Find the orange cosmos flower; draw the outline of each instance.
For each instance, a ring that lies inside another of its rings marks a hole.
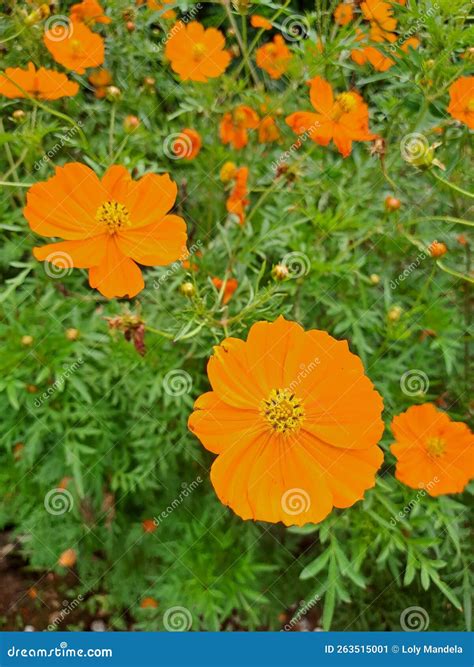
[[[234,175],[235,183],[226,204],[227,211],[235,215],[239,218],[239,223],[242,224],[245,220],[245,209],[249,202],[247,198],[248,190],[247,191],[248,171],[248,167],[241,167],[236,170]]]
[[[259,123],[259,117],[257,113],[247,105],[240,105],[231,113],[225,113],[220,125],[220,138],[224,144],[231,143],[236,149],[240,149],[247,145],[248,141],[248,129],[255,129]]]
[[[104,60],[104,42],[100,35],[93,32],[83,23],[76,21],[70,21],[68,25],[57,25],[52,29],[45,32],[43,38],[46,47],[51,54],[55,61],[67,68],[80,74],[84,73],[86,68],[98,66],[102,64]]]
[[[257,65],[268,73],[272,79],[279,79],[287,70],[289,62],[292,57],[291,53],[281,35],[275,35],[272,42],[266,44],[257,49],[256,56],[256,61]]]
[[[382,72],[386,71],[395,64],[394,60],[388,57],[383,54],[373,46],[367,46],[362,49],[355,49],[351,51],[351,58],[356,64],[363,65],[368,62],[378,71]]]
[[[382,399],[365,373],[360,359],[349,351],[347,341],[338,341],[324,331],[312,330],[306,332],[297,324],[280,317],[272,323],[260,321],[252,326],[246,341],[228,337],[215,349],[206,369],[213,390],[198,397],[188,425],[207,450],[219,455],[211,467],[211,481],[220,500],[242,518],[296,525],[321,522],[334,507],[346,508],[363,498],[365,490],[374,486],[376,472],[384,458],[377,445],[384,428],[380,415],[383,408]]]
[[[342,26],[346,25],[352,21],[354,16],[353,7],[352,3],[341,2],[336,8],[334,12],[334,19],[336,23]]]
[[[454,118],[466,124],[470,129],[474,129],[474,76],[466,76],[458,79],[449,87],[450,103],[448,107],[449,114]]]
[[[184,82],[188,80],[203,82],[207,82],[209,78],[214,78],[223,73],[229,64],[231,57],[225,49],[225,41],[221,32],[214,28],[205,29],[199,22],[193,22],[186,24],[179,22],[174,25],[166,44],[165,53],[166,57],[171,61],[171,66]]]
[[[66,240],[33,249],[34,256],[41,261],[46,260],[60,268],[89,268],[89,284],[108,298],[128,296],[133,297],[144,288],[144,281],[138,263],[146,266],[167,265],[184,255],[186,242],[186,227],[183,218],[167,214],[174,204],[178,188],[168,175],[148,174],[135,182],[123,166],[111,166],[101,181],[89,167],[78,163],[71,163],[56,169],[55,175],[47,181],[35,184],[29,189],[24,214],[32,230],[42,236],[58,237]]]
[[[397,24],[397,20],[393,18],[393,8],[389,3],[382,0],[365,0],[361,5],[361,9],[364,17],[369,21],[377,25],[383,32],[393,32],[396,28]]]
[[[223,304],[227,304],[238,287],[238,283],[237,279],[233,278],[227,278],[224,289],[223,294],[222,300]],[[218,291],[220,292],[224,284],[224,281],[217,277],[212,277],[211,281]]]
[[[27,94],[33,97],[41,99],[54,100],[64,97],[75,96],[79,89],[79,84],[69,81],[66,75],[55,71],[46,69],[42,67],[37,70],[31,61],[26,69],[16,68],[7,68],[4,74],[0,74],[0,94],[10,98],[25,98]]]
[[[474,475],[474,437],[465,423],[452,421],[446,413],[438,410],[430,403],[410,407],[407,411],[395,417],[392,422],[392,431],[396,441],[390,448],[397,460],[395,476],[403,483],[412,488],[424,488],[432,496],[462,492],[467,483]]]
[[[318,113],[306,112],[296,112],[286,118],[286,122],[297,134],[308,133],[311,139],[322,146],[326,146],[332,139],[343,157],[347,157],[352,151],[352,141],[365,141],[374,139],[377,135],[372,134],[368,127],[368,108],[358,93],[352,91],[338,94],[335,98],[330,84],[319,76],[311,80],[310,95],[311,103]]]
[[[259,143],[270,143],[276,141],[280,138],[280,133],[275,121],[272,117],[266,117],[259,123],[258,130],[258,137]]]
[[[160,2],[156,0],[147,0],[147,7],[152,10],[161,12],[161,18],[166,19],[174,19],[176,16],[176,12],[172,9],[166,9],[167,3]]]
[[[448,249],[445,243],[436,241],[433,241],[429,246],[429,250],[432,257],[438,258],[444,256],[448,251]]]
[[[179,158],[183,158],[187,160],[192,160],[199,154],[202,144],[201,138],[198,132],[191,128],[185,128],[178,136],[172,146],[173,153]]]
[[[112,78],[111,74],[106,68],[100,68],[93,72],[88,78],[89,82],[94,86],[95,90],[95,98],[101,99],[105,97],[107,93],[107,88],[112,82]]]
[[[82,2],[73,5],[70,10],[70,16],[73,21],[83,22],[92,25],[98,23],[107,24],[111,22],[110,18],[106,16],[101,6],[97,0],[83,0]]]
[[[271,30],[273,26],[271,22],[264,17],[259,15],[253,15],[250,20],[252,27],[257,28],[259,28],[265,30]]]

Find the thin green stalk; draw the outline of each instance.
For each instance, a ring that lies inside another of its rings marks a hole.
[[[469,282],[473,284],[474,284],[474,278],[466,274],[461,273],[449,268],[443,264],[440,260],[437,260],[436,264],[440,269],[449,274],[453,276]]]
[[[450,182],[442,178],[432,169],[431,173],[435,178],[437,180],[441,183],[448,187],[465,196],[470,198],[474,198],[474,194],[457,186]]]
[[[236,21],[233,15],[229,4],[229,0],[222,0],[222,4],[227,14],[230,23],[235,33],[240,48],[242,52],[243,58],[248,68],[250,74],[256,86],[260,87],[260,81],[247,52],[247,50],[241,35]]]
[[[433,220],[450,222],[456,224],[461,224],[469,226],[474,227],[474,222],[459,218],[448,216],[438,216],[429,216],[425,217],[417,218],[413,220],[409,221],[408,225],[415,224],[419,222],[425,222]]]
[[[115,128],[116,108],[116,104],[113,104],[112,107],[110,116],[109,135],[109,156],[112,156],[113,152],[114,138]]]
[[[33,183],[26,183],[12,182],[0,181],[0,186],[9,187],[13,187],[28,188],[35,184]]]

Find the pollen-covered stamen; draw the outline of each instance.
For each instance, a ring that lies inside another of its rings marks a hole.
[[[439,437],[430,437],[426,442],[426,446],[429,454],[434,457],[438,457],[442,455],[445,451],[446,443],[444,439]]]
[[[337,95],[336,100],[333,111],[333,119],[338,120],[343,114],[348,113],[354,110],[357,106],[357,99],[351,92],[345,92]]]
[[[203,59],[206,53],[206,48],[205,44],[198,42],[193,45],[192,51],[194,60],[199,61]]]
[[[470,99],[467,104],[466,109],[467,112],[473,113],[474,111],[474,99]]]
[[[97,210],[96,219],[100,223],[106,226],[109,234],[113,234],[125,227],[131,226],[131,222],[129,213],[127,209],[124,205],[119,203],[114,200],[104,202]]]
[[[300,400],[288,389],[273,389],[268,398],[261,403],[260,411],[275,431],[282,434],[288,434],[296,432],[300,427],[305,415],[304,409]]]

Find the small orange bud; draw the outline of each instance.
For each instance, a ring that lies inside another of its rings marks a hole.
[[[151,608],[158,608],[159,604],[154,598],[150,597],[146,597],[141,601],[140,606],[142,609]]]
[[[58,560],[58,565],[68,568],[72,568],[75,564],[77,559],[77,555],[75,549],[66,549],[60,556]]]
[[[135,23],[132,21],[127,21],[126,24],[126,28],[128,32],[133,32],[135,29]]]
[[[155,531],[157,527],[154,520],[152,519],[146,519],[142,521],[142,526],[143,530],[147,533],[151,533]]]
[[[148,89],[154,89],[154,87],[156,83],[156,79],[153,77],[148,76],[144,78],[144,86]]]
[[[436,258],[441,257],[447,253],[448,249],[445,243],[436,241],[435,241],[430,244],[429,249],[431,256]]]
[[[459,234],[457,237],[457,242],[461,245],[465,246],[469,244],[468,240],[464,234]]]
[[[15,444],[13,448],[13,456],[16,461],[20,460],[22,456],[22,453],[24,449],[24,444],[20,442],[20,443]]]
[[[393,212],[401,208],[401,203],[399,199],[391,195],[388,195],[385,200],[385,207],[388,212]]]
[[[124,128],[127,132],[131,132],[138,128],[140,125],[140,121],[138,117],[134,115],[129,115],[125,117],[123,124]]]
[[[388,319],[393,322],[395,322],[399,320],[403,311],[401,307],[399,306],[394,306],[389,309],[388,314]]]
[[[36,588],[34,587],[32,587],[28,589],[27,593],[29,597],[33,600],[37,598],[38,593]]]
[[[68,328],[66,331],[66,338],[71,341],[76,341],[79,336],[79,330],[75,328]]]
[[[62,489],[66,489],[68,485],[72,478],[68,476],[64,476],[60,481],[57,487],[57,488]]]

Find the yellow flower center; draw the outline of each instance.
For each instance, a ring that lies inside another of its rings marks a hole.
[[[434,457],[438,457],[442,455],[445,450],[446,444],[444,439],[439,437],[432,437],[427,440],[426,445],[429,454]]]
[[[466,110],[469,112],[474,112],[474,99],[470,99],[467,105]]]
[[[78,56],[82,51],[82,45],[80,41],[76,39],[72,39],[70,43],[70,47],[73,55]]]
[[[336,96],[336,104],[334,105],[333,118],[334,120],[338,120],[343,114],[348,113],[354,110],[357,105],[357,101],[353,94],[349,92],[345,92],[340,94]]]
[[[193,45],[193,49],[192,49],[194,60],[198,61],[203,59],[206,53],[206,48],[205,44],[201,43],[198,42]]]
[[[282,434],[288,434],[296,432],[299,428],[304,418],[305,414],[301,401],[288,389],[273,389],[268,398],[261,403],[260,411],[275,431]]]
[[[128,210],[124,205],[113,200],[104,202],[97,210],[96,220],[100,223],[106,226],[109,234],[113,234],[115,233],[124,227],[131,226],[131,222]]]

